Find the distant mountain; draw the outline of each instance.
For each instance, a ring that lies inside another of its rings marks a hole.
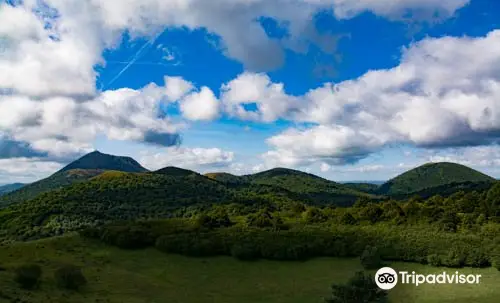
[[[130,157],[117,156],[101,153],[98,150],[93,152],[89,153],[69,164],[59,171],[66,171],[74,169],[90,169],[111,170],[127,172],[144,172],[149,171],[140,165],[137,161]]]
[[[380,186],[380,185],[372,183],[364,182],[350,182],[346,183],[341,183],[345,186],[354,190],[372,194],[376,194]]]
[[[453,189],[445,189],[448,187],[455,188],[453,187],[462,188],[467,187],[474,188],[476,183],[480,188],[482,183],[493,183],[495,179],[478,171],[462,165],[454,163],[443,162],[441,163],[432,163],[426,164],[406,172],[385,183],[379,189],[377,193],[392,196],[400,196],[416,194],[424,192],[433,192],[434,188],[440,188],[440,191],[446,190],[452,193]]]
[[[376,197],[366,193],[349,187],[339,183],[325,179],[315,175],[296,170],[281,168],[277,168],[266,171],[241,177],[248,182],[254,184],[269,185],[282,188],[294,193],[300,194],[302,196],[307,196],[312,203],[322,204],[351,205],[360,197],[369,197],[374,198]]]
[[[105,154],[94,151],[72,162],[54,174],[46,178],[25,186],[0,197],[0,207],[32,199],[42,193],[57,189],[76,183],[85,181],[102,173],[109,170],[127,172],[146,172],[147,170],[136,161],[129,157],[124,157]]]
[[[22,187],[26,185],[27,184],[19,183],[15,183],[11,184],[8,184],[0,186],[0,196],[16,190],[21,188]]]

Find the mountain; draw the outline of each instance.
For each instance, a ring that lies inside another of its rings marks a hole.
[[[8,184],[0,186],[0,196],[16,190],[21,188],[22,187],[26,185],[27,184],[19,183],[15,183],[11,184]]]
[[[146,172],[147,170],[136,161],[129,157],[124,157],[105,154],[94,151],[72,162],[54,174],[46,178],[25,186],[0,197],[0,207],[32,199],[42,193],[57,189],[79,182],[87,181],[89,179],[109,170],[115,171],[132,172]]]
[[[59,171],[66,171],[74,169],[90,169],[111,170],[127,172],[144,172],[149,171],[140,165],[137,161],[130,157],[117,156],[101,153],[98,151],[94,151],[72,162]]]
[[[402,196],[416,194],[424,192],[433,192],[433,189],[440,188],[439,192],[445,190],[447,187],[452,188],[469,187],[474,188],[477,186],[481,187],[481,184],[488,184],[494,182],[495,179],[480,172],[460,164],[445,162],[433,163],[426,164],[406,172],[385,183],[379,189],[377,193],[392,196]],[[447,189],[451,192],[454,190]]]
[[[160,174],[164,175],[182,177],[192,175],[199,175],[198,173],[193,171],[180,168],[176,167],[168,166],[170,167],[167,167],[154,171],[155,174]]]
[[[359,197],[369,197],[374,198],[376,197],[336,182],[325,179],[315,175],[295,170],[283,168],[275,168],[270,170],[251,175],[247,175],[242,177],[247,182],[254,184],[267,185],[279,187],[300,195],[309,199],[311,203],[318,204],[352,205]]]

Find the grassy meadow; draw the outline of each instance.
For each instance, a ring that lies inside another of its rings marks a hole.
[[[332,283],[342,283],[362,268],[358,259],[320,258],[304,262],[265,261],[243,262],[230,257],[195,258],[164,254],[153,248],[142,250],[128,251],[83,239],[75,235],[10,245],[0,247],[0,302],[151,302],[188,303],[214,302],[221,303],[271,302],[276,303],[323,302],[322,298],[329,295],[329,288]],[[496,302],[500,296],[500,272],[493,268],[481,269],[462,268],[458,271],[465,273],[478,273],[483,276],[481,285],[398,286],[390,291],[391,302],[451,302],[455,303],[468,302]],[[54,269],[62,263],[69,263],[81,266],[88,281],[87,286],[78,292],[58,290],[52,277]],[[42,266],[43,270],[42,282],[38,289],[30,291],[21,290],[12,279],[12,269],[24,262],[33,262]],[[394,263],[390,265],[399,270],[415,271],[419,273],[438,273],[445,269],[409,263]],[[450,273],[455,270],[447,269]]]

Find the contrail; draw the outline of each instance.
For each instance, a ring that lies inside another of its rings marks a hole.
[[[166,30],[163,30],[156,35],[151,39],[144,44],[136,53],[133,57],[121,71],[109,82],[101,89],[105,90],[105,88],[114,83],[127,69],[136,62],[145,50],[153,45],[159,37]]]

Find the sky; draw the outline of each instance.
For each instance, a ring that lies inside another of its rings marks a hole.
[[[303,170],[336,181],[386,180],[423,163],[446,161],[465,164],[495,177],[500,176],[500,1],[492,0],[96,0],[0,0],[0,183],[29,182],[48,176],[73,160],[92,150],[132,157],[151,170],[173,165],[202,172],[224,171],[239,175],[280,167]]]

